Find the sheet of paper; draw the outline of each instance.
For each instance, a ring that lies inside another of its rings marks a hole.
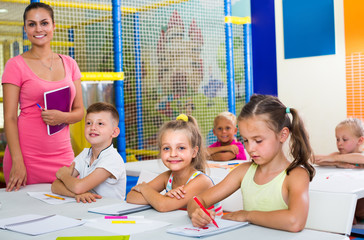
[[[143,219],[132,219],[132,223],[127,223],[130,221],[121,221],[109,219],[99,218],[95,218],[97,219],[92,219],[86,220],[86,222],[85,226],[91,227],[118,234],[125,235],[129,235],[143,232],[153,230],[164,227],[168,225],[170,225],[170,223],[166,222],[153,220]],[[112,223],[114,222],[120,222],[118,223]],[[121,222],[126,222],[124,223]]]
[[[49,204],[55,204],[53,205],[67,203],[72,202],[76,202],[75,198],[68,197],[52,193],[53,192],[27,192],[28,195],[32,197],[40,200]],[[50,196],[56,196],[54,197],[50,197]],[[51,195],[49,196],[46,195]],[[54,198],[57,197],[59,198]],[[63,199],[65,200],[62,200]]]
[[[215,218],[215,222],[216,221],[219,228],[218,228],[212,224],[209,224],[202,228],[194,227],[191,222],[190,224],[179,227],[168,229],[167,232],[170,233],[184,236],[195,237],[200,237],[209,236],[239,228],[243,226],[248,224],[248,222],[241,222],[225,220],[220,218]]]

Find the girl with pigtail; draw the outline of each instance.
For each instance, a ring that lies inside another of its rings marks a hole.
[[[133,187],[127,196],[126,201],[130,203],[139,204],[149,204],[158,211],[163,212],[175,210],[185,207],[190,199],[206,190],[214,185],[210,177],[205,174],[206,166],[206,152],[202,137],[196,120],[191,116],[181,114],[174,120],[167,122],[160,128],[158,138],[158,146],[160,150],[160,157],[163,163],[169,170],[161,174],[151,181],[147,183],[144,182]],[[217,215],[222,215],[222,210],[221,203],[217,202],[208,207]],[[160,194],[163,190],[167,190],[165,195]]]
[[[236,168],[221,182],[198,196],[203,205],[208,206],[221,201],[240,188],[243,196],[243,209],[226,214],[221,218],[238,221],[247,221],[257,225],[294,232],[301,231],[305,226],[308,214],[309,204],[308,194],[309,184],[316,172],[309,162],[312,156],[312,152],[307,133],[303,123],[296,110],[283,105],[277,97],[266,95],[253,95],[250,100],[243,108],[238,118],[239,131],[243,138],[245,147],[253,162],[242,163]],[[202,227],[212,222],[215,214],[210,210],[211,217],[204,213],[194,201],[188,201],[188,212],[194,226]],[[291,161],[284,155],[283,145],[290,136],[290,150],[293,160]]]

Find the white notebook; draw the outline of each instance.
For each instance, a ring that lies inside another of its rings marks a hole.
[[[191,223],[187,225],[179,227],[168,229],[167,232],[168,233],[185,236],[192,237],[202,237],[214,235],[225,232],[242,227],[248,224],[248,222],[240,222],[227,220],[219,218],[215,218],[215,220],[219,228],[218,228],[212,224],[208,224],[203,228],[194,227]]]
[[[117,204],[109,205],[93,208],[88,209],[88,212],[96,213],[100,214],[109,215],[122,215],[140,211],[145,210],[151,208],[151,206],[149,205],[144,205],[132,204],[124,202]]]
[[[0,219],[0,228],[12,231],[30,235],[38,235],[56,231],[68,228],[79,226],[84,224],[86,222],[59,215],[51,215],[47,216],[32,214],[24,215],[15,217]]]

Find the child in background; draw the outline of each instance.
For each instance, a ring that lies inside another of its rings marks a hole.
[[[245,153],[243,144],[235,140],[235,136],[237,133],[236,120],[236,116],[229,112],[223,112],[216,116],[214,120],[214,124],[213,133],[217,137],[218,141],[208,147],[207,151],[210,159],[217,161],[240,160],[247,160]]]
[[[202,193],[198,198],[203,205],[208,206],[220,201],[227,197],[241,187],[244,209],[226,214],[221,218],[237,221],[247,221],[254,224],[272,228],[295,232],[301,231],[305,226],[309,208],[308,190],[310,181],[314,175],[314,169],[309,163],[312,151],[303,123],[295,109],[286,108],[276,97],[265,95],[253,95],[250,100],[243,108],[238,119],[238,125],[247,151],[253,161],[241,164],[233,170],[218,184]],[[194,226],[202,227],[212,222],[211,218],[193,201],[188,202],[188,213]],[[292,162],[287,159],[283,150],[283,145],[290,135]],[[215,218],[214,213],[210,211],[211,217]]]
[[[336,141],[338,152],[335,152],[328,155],[315,155],[314,159],[314,163],[318,165],[325,166],[333,166],[345,168],[362,168],[364,163],[364,155],[361,149],[364,139],[364,128],[363,124],[361,120],[356,118],[348,118],[337,125],[335,129]],[[364,199],[362,198],[357,201],[354,224],[357,221],[364,221]]]
[[[181,114],[177,119],[164,124],[159,131],[158,140],[158,146],[160,150],[160,156],[164,164],[169,170],[161,174],[148,183],[144,182],[133,187],[127,196],[126,201],[130,203],[139,204],[149,204],[158,211],[165,212],[179,209],[186,206],[189,199],[211,187],[214,185],[211,179],[205,173],[206,166],[205,151],[202,137],[196,121],[192,116],[188,116]],[[211,204],[211,208],[218,215],[222,215],[221,203]],[[159,193],[164,190],[166,190],[165,196]]]
[[[66,196],[75,197],[78,202],[93,202],[98,198],[105,197],[116,198],[124,200],[126,187],[126,174],[123,160],[112,144],[112,140],[119,135],[120,131],[118,127],[119,117],[118,113],[114,106],[107,103],[99,102],[91,105],[87,110],[85,121],[85,136],[87,141],[91,144],[91,148],[86,148],[75,158],[70,167],[65,166],[59,169],[56,174],[57,179],[52,184],[52,192],[58,194]]]
[[[328,166],[329,165],[338,166],[336,167],[352,168],[359,167],[364,164],[364,155],[361,150],[364,140],[364,129],[363,124],[361,120],[356,118],[348,118],[337,125],[335,129],[336,141],[338,152],[335,152],[328,155],[315,155],[314,162],[315,164]]]

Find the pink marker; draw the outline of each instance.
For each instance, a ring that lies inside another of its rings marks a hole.
[[[104,219],[130,219],[128,218],[133,219],[141,219],[145,217],[143,216],[129,216],[126,215],[122,216],[105,216]]]
[[[129,217],[125,216],[106,216],[103,218],[108,219],[126,219]]]

